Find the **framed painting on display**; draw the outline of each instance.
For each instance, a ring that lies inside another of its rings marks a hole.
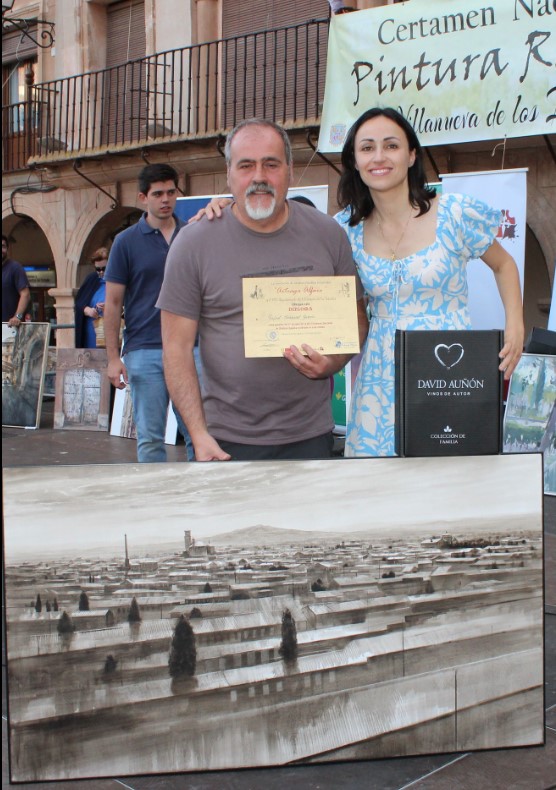
[[[10,766],[12,781],[23,782],[257,767],[539,745],[544,737],[542,457],[536,454],[433,458],[336,459],[325,461],[136,464],[6,469],[4,479],[4,527]]]
[[[54,416],[54,428],[107,431],[108,427],[110,399],[110,385],[107,373],[108,360],[106,349],[76,349],[60,348],[57,353],[55,409]]]
[[[2,323],[2,426],[33,428],[39,428],[44,383],[47,361],[47,354],[50,332],[50,324],[42,323],[22,322],[17,328],[11,327],[6,323]]]
[[[503,451],[507,453],[534,452],[542,452],[544,459],[544,493],[556,496],[556,355],[524,353],[511,377],[504,416],[503,434],[504,440]]]

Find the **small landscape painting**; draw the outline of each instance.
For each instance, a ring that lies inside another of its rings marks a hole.
[[[47,361],[47,353],[50,330],[50,323],[39,323],[23,322],[17,327],[11,327],[6,323],[2,323],[2,425],[12,427],[39,428],[43,390]]]

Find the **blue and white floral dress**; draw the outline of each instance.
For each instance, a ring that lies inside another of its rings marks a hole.
[[[349,211],[340,212],[335,218],[343,227],[349,237],[360,278],[369,301],[370,322],[369,333],[354,388],[346,432],[345,456],[349,457],[364,456],[393,456],[395,439],[394,415],[395,411],[395,329],[424,330],[469,329],[471,325],[468,309],[467,262],[484,254],[495,239],[500,221],[500,212],[471,197],[457,194],[445,194],[439,197],[436,238],[432,245],[403,259],[394,261],[367,254],[364,249],[363,222],[353,228],[348,225]]]

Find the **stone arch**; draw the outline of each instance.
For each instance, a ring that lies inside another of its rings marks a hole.
[[[82,191],[80,198],[80,211],[78,220],[73,230],[67,239],[67,273],[66,288],[57,290],[56,297],[57,312],[60,323],[74,323],[74,314],[75,294],[78,290],[80,269],[81,265],[89,263],[89,258],[94,249],[104,244],[108,235],[112,235],[122,224],[129,215],[137,211],[136,206],[121,206],[113,210],[108,199],[99,196],[95,190],[87,190],[84,200]],[[65,334],[58,333],[60,345],[74,347],[74,330],[64,330]]]
[[[14,204],[17,214],[13,213],[10,197],[4,197],[2,203],[2,219],[8,229],[12,229],[19,219],[18,214],[22,214],[36,222],[46,238],[52,252],[58,279],[58,270],[57,261],[63,260],[64,255],[63,240],[56,232],[53,226],[51,212],[40,203],[39,197],[40,193],[18,193],[14,198]]]
[[[113,231],[119,228],[129,215],[137,211],[136,207],[121,206],[115,209],[107,208],[105,205],[104,210],[98,210],[88,215],[75,229],[68,241],[68,257],[75,261],[71,277],[71,287],[78,288],[78,276],[79,266],[88,260],[89,254],[93,252],[95,248],[105,244],[107,235],[113,235]]]
[[[78,223],[68,239],[67,248],[67,254],[68,262],[72,260],[73,268],[71,274],[71,286],[76,287],[78,267],[85,253],[93,251],[88,249],[90,240],[94,237],[99,225],[104,221],[110,219],[106,224],[117,228],[131,212],[136,211],[136,207],[129,207],[123,206],[113,209],[104,201],[93,209],[95,210],[85,212],[81,215]],[[100,246],[101,241],[95,246]]]
[[[556,255],[556,226],[554,222],[554,208],[551,204],[548,195],[534,184],[528,184],[527,201],[527,223],[539,243],[545,259],[551,286],[554,284]]]

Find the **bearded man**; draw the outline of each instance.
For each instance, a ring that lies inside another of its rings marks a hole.
[[[172,246],[166,262],[164,280],[157,304],[161,309],[164,367],[169,394],[190,432],[197,461],[330,458],[333,444],[329,377],[344,366],[351,355],[322,355],[306,344],[287,348],[282,358],[245,358],[244,347],[242,279],[248,277],[275,277],[356,275],[360,337],[366,337],[366,317],[359,283],[346,235],[331,217],[286,198],[292,175],[292,151],[287,133],[279,126],[263,119],[243,120],[228,136],[226,144],[227,178],[234,201],[224,209],[218,222],[201,221],[182,229]],[[198,332],[204,374],[203,399],[198,384],[192,349]]]

